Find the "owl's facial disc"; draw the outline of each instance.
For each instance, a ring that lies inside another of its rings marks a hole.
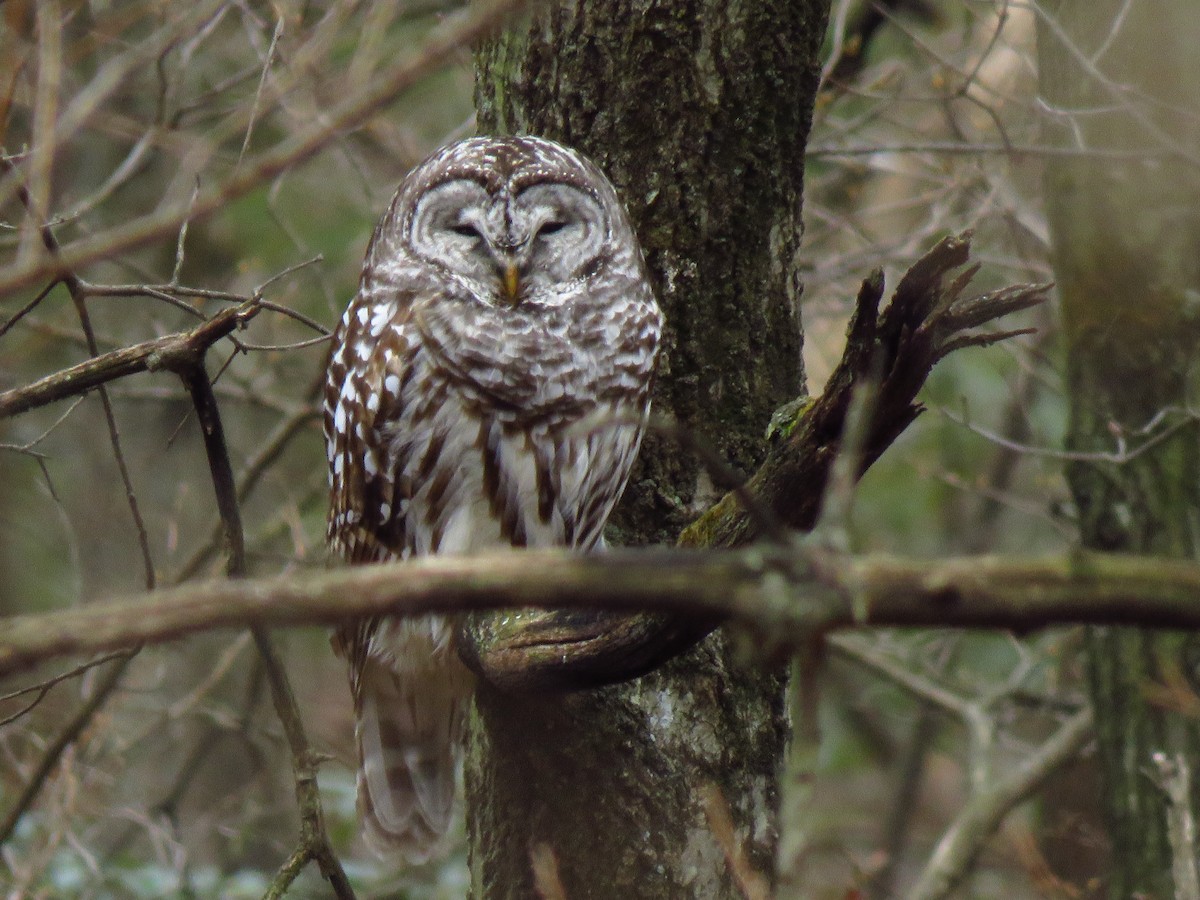
[[[420,256],[441,265],[472,282],[478,295],[492,299],[496,306],[513,307],[526,300],[555,303],[564,283],[579,279],[603,249],[609,225],[600,205],[585,191],[560,183],[537,184],[514,195],[503,189],[491,195],[476,180],[456,179],[433,187],[421,199],[412,216],[410,236],[412,249]]]

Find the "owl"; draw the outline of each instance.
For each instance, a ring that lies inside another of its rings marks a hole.
[[[325,389],[324,426],[332,490],[327,535],[332,552],[353,564],[475,552],[498,547],[565,547],[584,552],[600,547],[606,521],[624,486],[642,439],[663,322],[633,230],[612,185],[595,165],[570,148],[536,137],[482,137],[449,144],[414,169],[401,185],[370,240],[357,293],[336,329]],[[358,798],[367,843],[378,852],[422,862],[435,851],[452,818],[456,769],[473,680],[455,650],[455,621],[445,615],[403,619],[378,618],[346,626],[335,635],[334,647],[348,659],[359,753]]]

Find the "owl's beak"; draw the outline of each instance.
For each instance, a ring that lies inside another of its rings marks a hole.
[[[516,305],[519,299],[520,283],[519,271],[517,265],[509,263],[505,266],[502,273],[502,277],[504,293],[506,298],[512,306]]]

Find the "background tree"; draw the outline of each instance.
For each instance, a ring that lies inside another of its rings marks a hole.
[[[1200,267],[1195,250],[1200,230],[1200,157],[1196,153],[1200,114],[1194,87],[1200,80],[1200,63],[1189,49],[1200,36],[1200,18],[1189,3],[1168,3],[1150,9],[1113,2],[1082,7],[1069,3],[1048,3],[1038,24],[1040,86],[1051,112],[1048,131],[1057,146],[1077,152],[1056,157],[1046,167],[1046,201],[1062,304],[1070,411],[1067,472],[1085,547],[1195,558],[1200,486],[1194,406],[1199,332],[1192,298],[1200,284]],[[1193,764],[1200,749],[1200,730],[1184,699],[1194,697],[1200,646],[1193,635],[1106,628],[1089,631],[1087,653],[1091,697],[1096,711],[1106,819],[1114,848],[1109,896],[1191,896],[1200,890],[1193,835],[1187,829],[1198,813]]]

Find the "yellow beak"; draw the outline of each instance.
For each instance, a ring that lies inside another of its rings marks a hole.
[[[511,304],[515,306],[519,298],[520,283],[519,274],[517,266],[510,264],[505,267],[503,271],[503,286],[506,297]]]

